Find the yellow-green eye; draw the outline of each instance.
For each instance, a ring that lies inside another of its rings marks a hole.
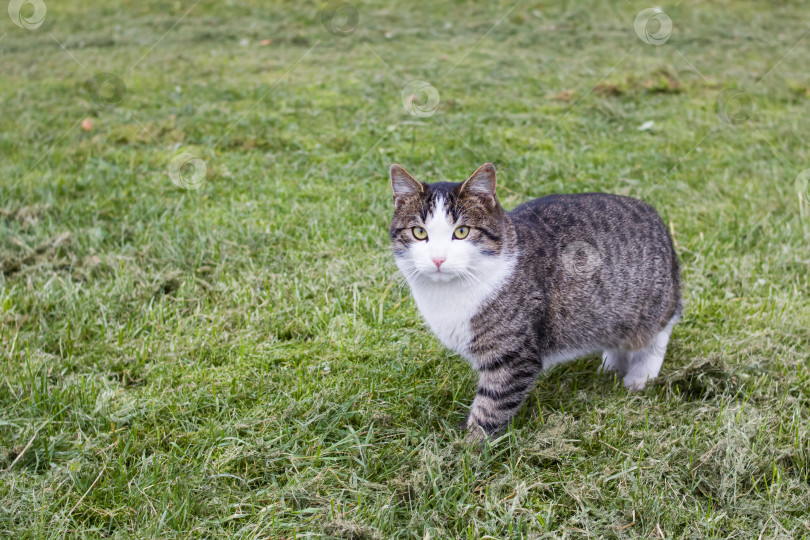
[[[414,227],[412,230],[414,237],[419,240],[425,240],[427,237],[427,233],[425,229],[421,227]]]
[[[463,239],[467,237],[469,233],[470,228],[465,226],[461,226],[457,228],[456,228],[453,234],[454,238],[459,239]]]

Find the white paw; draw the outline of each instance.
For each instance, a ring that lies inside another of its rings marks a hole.
[[[617,373],[621,376],[623,374],[624,364],[620,355],[614,352],[605,351],[602,357],[603,361],[599,369],[599,373],[606,373],[613,372]]]
[[[632,391],[640,391],[644,389],[647,383],[650,378],[648,374],[644,373],[645,374],[629,374],[623,378],[623,386]]]

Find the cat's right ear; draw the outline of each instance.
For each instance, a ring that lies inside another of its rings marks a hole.
[[[496,186],[496,171],[494,165],[489,162],[480,166],[461,186],[460,191],[466,193],[479,197],[493,207],[496,203],[496,198],[495,194]]]
[[[403,168],[396,164],[392,164],[390,168],[389,172],[393,194],[394,202],[397,203],[407,198],[419,195],[424,192],[424,185],[418,181]]]

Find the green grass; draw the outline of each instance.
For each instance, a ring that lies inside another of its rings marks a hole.
[[[810,165],[807,5],[801,2],[683,2],[664,7],[675,28],[664,46],[647,45],[634,34],[633,19],[647,4],[625,1],[523,2],[356,2],[360,26],[345,38],[326,32],[315,4],[199,1],[48,2],[45,22],[36,30],[22,30],[0,13],[0,538],[130,538],[573,538],[585,537],[810,538],[810,195],[796,177]],[[602,191],[642,197],[655,205],[674,232],[683,267],[685,314],[674,333],[661,378],[644,393],[628,394],[597,373],[598,359],[590,356],[544,375],[509,433],[481,451],[466,446],[457,427],[474,395],[475,374],[426,331],[388,250],[387,225],[392,209],[386,171],[396,161],[424,180],[459,180],[490,159],[499,167],[499,195],[506,208],[548,193]],[[207,166],[206,180],[197,191],[177,188],[166,171],[179,152],[195,153]],[[427,118],[407,114],[401,91],[414,78],[429,81],[439,93],[438,111]],[[743,113],[729,124],[717,116],[716,101],[727,89],[742,92]],[[125,99],[117,105],[97,81],[99,72],[119,76]]]

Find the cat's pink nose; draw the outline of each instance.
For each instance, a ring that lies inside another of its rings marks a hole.
[[[437,257],[433,257],[432,260],[438,269],[440,269],[441,264],[445,262],[446,260],[446,258]]]

